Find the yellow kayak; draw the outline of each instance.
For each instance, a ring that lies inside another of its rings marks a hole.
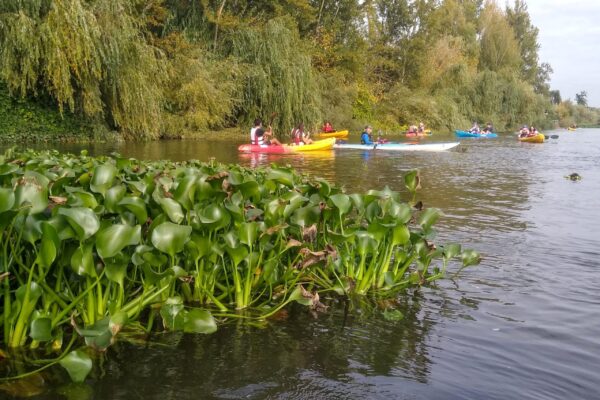
[[[569,127],[566,129],[570,131],[574,131],[578,128]]]
[[[543,143],[545,138],[545,136],[541,133],[539,133],[533,136],[518,137],[518,140],[522,142],[535,143]]]
[[[336,141],[336,138],[329,138],[327,139],[319,140],[314,142],[310,144],[296,145],[283,145],[291,152],[302,152],[322,150],[327,150],[332,149]]]
[[[347,130],[342,130],[341,131],[329,132],[330,133],[321,132],[314,135],[321,138],[345,138],[349,135],[349,131]]]

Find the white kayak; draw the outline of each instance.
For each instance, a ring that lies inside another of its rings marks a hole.
[[[445,142],[443,143],[429,143],[425,144],[415,143],[393,143],[371,144],[335,144],[333,149],[344,149],[367,150],[376,150],[399,151],[444,151],[458,146],[461,142]]]

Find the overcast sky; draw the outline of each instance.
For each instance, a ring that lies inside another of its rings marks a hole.
[[[600,0],[526,0],[530,17],[533,25],[539,29],[538,40],[541,46],[539,53],[541,62],[548,62],[553,68],[550,85],[553,90],[560,90],[562,100],[570,99],[574,101],[576,92],[587,91],[588,106],[600,107]],[[509,4],[513,5],[515,1],[509,0]]]

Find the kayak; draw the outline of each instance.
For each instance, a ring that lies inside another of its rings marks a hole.
[[[333,149],[344,149],[367,150],[378,150],[401,151],[444,151],[458,146],[461,142],[446,142],[444,143],[430,143],[426,144],[410,143],[394,143],[372,144],[335,144]]]
[[[424,137],[432,135],[431,129],[430,131],[429,129],[422,132],[406,132],[405,135],[407,137]]]
[[[495,133],[474,133],[466,131],[459,130],[455,130],[455,135],[458,137],[467,138],[471,137],[472,138],[496,138],[499,136]]]
[[[533,136],[518,137],[518,140],[522,142],[535,143],[543,143],[545,138],[545,136],[541,133],[539,133]]]
[[[567,130],[571,131],[575,131],[577,128],[568,127]]]
[[[311,144],[297,145],[265,145],[243,144],[238,147],[238,151],[244,153],[254,153],[277,154],[288,154],[302,152],[321,150],[327,150],[332,148],[335,142],[336,138],[327,139],[316,141]]]
[[[340,131],[331,132],[325,133],[327,132],[321,132],[314,135],[320,138],[344,138],[348,137],[350,131],[346,130],[342,130]]]

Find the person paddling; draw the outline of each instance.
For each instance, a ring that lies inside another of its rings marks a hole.
[[[366,125],[368,126],[365,126],[364,130],[361,135],[361,144],[376,144],[371,140],[372,128],[370,125]]]
[[[260,128],[262,128],[262,121],[260,118],[256,118],[254,122],[254,124],[250,131],[250,143],[253,144],[259,144],[257,140],[256,134],[256,130]]]

